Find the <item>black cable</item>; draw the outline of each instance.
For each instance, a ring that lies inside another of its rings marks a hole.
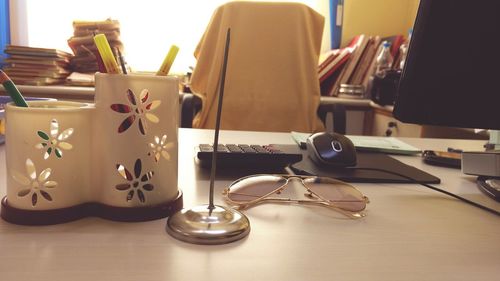
[[[411,181],[411,182],[422,185],[435,191],[440,192],[449,196],[453,197],[476,207],[494,214],[498,216],[500,216],[500,212],[480,204],[455,194],[436,187],[423,182],[417,180],[411,177],[395,172],[382,169],[374,168],[368,168],[357,167],[353,168],[349,168],[347,169],[354,170],[364,170],[377,171],[386,173],[398,176]]]

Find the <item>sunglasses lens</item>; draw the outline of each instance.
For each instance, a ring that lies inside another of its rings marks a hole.
[[[244,178],[233,183],[229,186],[228,198],[233,201],[242,203],[251,201],[257,199],[270,193],[274,191],[283,185],[287,181],[282,177],[278,176],[266,175],[258,175]]]
[[[332,179],[324,178],[309,178],[304,180],[305,185],[313,192],[324,199],[328,200],[337,207],[347,211],[358,212],[364,210],[366,206],[366,201],[362,193],[348,184],[337,181]]]

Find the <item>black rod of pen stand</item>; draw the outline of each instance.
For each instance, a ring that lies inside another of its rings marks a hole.
[[[218,142],[223,97],[230,39],[230,29],[227,29],[226,41],[220,79],[218,85],[219,94],[213,147],[211,173],[210,178],[209,204],[182,210],[169,217],[167,221],[166,230],[172,237],[186,242],[198,244],[222,244],[232,242],[243,238],[247,236],[250,230],[250,224],[248,218],[237,210],[214,204],[214,184],[216,169],[216,165]]]
[[[225,48],[223,63],[219,88],[218,104],[217,111],[214,138],[212,160],[210,180],[209,203],[208,209],[213,211],[214,207],[214,183],[216,172],[216,163],[218,147],[218,142],[220,127],[223,97],[224,93],[225,79],[230,40],[230,29],[228,29],[226,37]]]

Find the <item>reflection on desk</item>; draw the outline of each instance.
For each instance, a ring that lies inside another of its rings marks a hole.
[[[246,239],[231,244],[218,246],[198,246],[177,241],[164,232],[166,219],[137,223],[123,223],[94,218],[87,218],[66,224],[40,227],[19,226],[0,221],[0,271],[2,280],[67,280],[69,276],[75,280],[304,280],[495,280],[500,274],[500,246],[498,242],[500,235],[500,222],[498,217],[426,188],[411,184],[354,184],[358,189],[370,199],[365,218],[357,220],[348,219],[325,208],[270,204],[258,206],[245,211],[251,222],[252,231]],[[197,167],[194,161],[194,147],[200,143],[211,143],[213,136],[213,130],[179,129],[179,187],[184,193],[184,205],[189,207],[207,202],[210,172]],[[479,191],[475,183],[475,177],[464,175],[459,170],[425,165],[418,156],[396,156],[398,160],[442,178],[440,187],[500,211],[500,205]],[[228,131],[222,131],[220,137],[221,143],[294,144],[290,134]],[[421,149],[444,150],[448,147],[478,150],[482,148],[483,141],[472,141],[429,139],[402,139],[408,143]],[[223,204],[221,190],[242,175],[219,173],[215,183],[216,204]],[[0,196],[5,196],[6,175],[5,168],[5,146],[0,146]],[[297,190],[298,197],[303,193]]]

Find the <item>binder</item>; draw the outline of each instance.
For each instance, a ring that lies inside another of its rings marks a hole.
[[[5,46],[9,44],[10,42],[10,36],[9,13],[9,1],[7,0],[0,0],[0,68],[2,68],[5,63],[4,60],[5,55],[4,50]]]
[[[331,47],[332,49],[336,49],[340,48],[341,41],[342,35],[343,10],[344,4],[344,0],[330,0],[330,13]]]

